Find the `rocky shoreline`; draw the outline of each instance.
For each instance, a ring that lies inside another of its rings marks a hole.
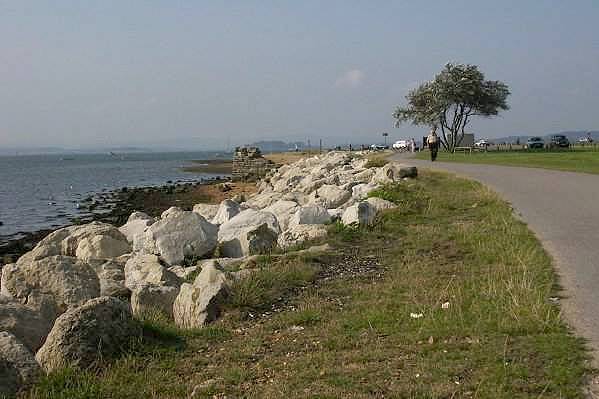
[[[190,209],[190,203],[182,200],[157,215],[162,203],[156,201],[152,214],[137,211],[129,214],[130,208],[119,209],[115,225],[98,221],[63,228],[50,233],[32,249],[1,269],[0,302],[0,354],[0,381],[7,381],[0,389],[0,394],[11,394],[32,384],[43,373],[49,373],[65,367],[91,368],[98,360],[116,355],[131,339],[142,335],[138,318],[157,311],[183,330],[201,328],[219,317],[224,302],[238,280],[246,278],[259,268],[255,259],[261,254],[290,251],[313,240],[326,237],[331,223],[340,223],[346,226],[366,226],[374,224],[378,213],[397,205],[369,194],[385,185],[416,177],[417,168],[396,163],[371,168],[367,158],[342,152],[331,152],[282,166],[257,184],[256,194],[235,193],[229,182],[211,186],[230,196],[217,204],[197,203]],[[329,251],[329,247],[323,246],[314,251]],[[124,215],[128,217],[124,224],[118,223]]]
[[[72,224],[82,224],[97,221],[108,223],[117,226],[124,224],[131,213],[135,211],[141,211],[156,217],[175,203],[183,209],[191,210],[195,204],[202,202],[218,203],[223,199],[241,193],[248,193],[252,191],[251,185],[239,183],[231,184],[229,177],[216,177],[207,179],[203,178],[197,182],[177,181],[173,182],[169,181],[166,185],[129,188],[131,187],[126,187],[106,193],[101,193],[95,198],[90,197],[81,205],[90,211],[86,216],[72,218]],[[0,236],[0,267],[4,264],[11,263],[30,250],[57,227],[28,232],[22,232],[9,236]]]

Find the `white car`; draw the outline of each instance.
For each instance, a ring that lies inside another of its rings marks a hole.
[[[488,147],[491,143],[487,140],[485,139],[481,139],[474,143],[474,145],[475,147],[484,148]]]
[[[409,141],[407,140],[398,140],[391,146],[396,150],[407,150],[409,147]]]

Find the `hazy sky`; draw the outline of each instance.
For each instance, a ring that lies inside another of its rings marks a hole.
[[[158,145],[194,147],[247,143],[257,139],[324,140],[325,144],[379,140],[381,132],[388,131],[391,139],[422,135],[423,128],[410,126],[394,129],[391,114],[395,105],[403,102],[407,90],[432,77],[449,61],[478,64],[489,79],[503,80],[511,87],[510,110],[497,119],[475,121],[470,128],[480,137],[495,137],[517,133],[548,133],[562,130],[599,129],[599,1],[575,1],[458,1],[212,1],[0,1],[0,146],[50,146],[82,147],[132,145]]]

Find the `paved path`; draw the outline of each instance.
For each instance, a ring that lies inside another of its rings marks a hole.
[[[526,168],[489,165],[432,162],[412,159],[407,161],[421,168],[432,168],[445,170],[477,180],[492,188],[513,205],[514,209],[535,233],[555,260],[561,283],[565,290],[565,298],[562,302],[562,308],[567,321],[574,326],[578,333],[589,340],[591,346],[595,353],[595,366],[599,365],[599,175]],[[396,159],[405,160],[405,156],[395,155]]]

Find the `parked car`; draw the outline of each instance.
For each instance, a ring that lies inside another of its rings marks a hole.
[[[592,144],[593,142],[593,141],[592,137],[588,136],[589,137],[584,137],[580,138],[577,140],[579,144],[583,145]]]
[[[388,145],[372,144],[370,147],[370,149],[376,151],[388,149],[389,147]]]
[[[480,139],[474,143],[474,147],[481,148],[486,148],[491,145],[491,141],[490,143],[487,139]]]
[[[408,149],[409,145],[409,141],[407,140],[398,140],[392,145],[393,149],[401,151],[404,151]]]
[[[527,140],[527,141],[525,145],[525,148],[530,149],[543,149],[545,144],[543,139],[540,137],[532,137]]]
[[[549,147],[552,148],[557,148],[555,147],[561,148],[565,148],[569,147],[570,144],[567,138],[563,135],[552,135],[549,142]]]

